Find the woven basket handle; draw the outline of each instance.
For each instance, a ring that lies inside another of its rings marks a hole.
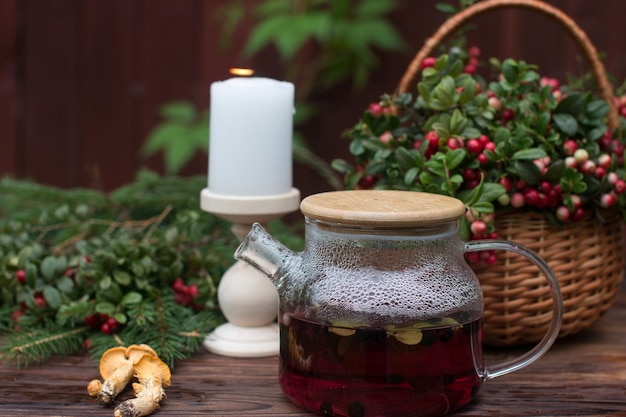
[[[612,130],[619,127],[619,118],[611,86],[608,80],[604,66],[598,57],[597,51],[583,30],[568,16],[560,10],[538,0],[485,0],[474,4],[451,17],[441,25],[434,35],[427,39],[422,49],[418,52],[410,63],[400,82],[398,89],[399,94],[408,92],[413,88],[421,70],[420,65],[423,59],[431,55],[436,47],[450,34],[456,30],[467,21],[492,9],[515,7],[530,9],[544,14],[554,19],[563,26],[575,41],[583,52],[589,63],[592,73],[600,91],[602,98],[609,104],[608,125]]]

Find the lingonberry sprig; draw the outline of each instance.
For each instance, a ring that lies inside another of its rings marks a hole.
[[[360,120],[347,134],[355,161],[354,165],[343,160],[333,161],[333,167],[344,174],[346,188],[376,188],[421,191],[451,195],[464,201],[468,213],[461,221],[461,237],[466,240],[498,238],[494,220],[499,210],[536,210],[544,213],[557,224],[575,223],[599,208],[626,211],[626,184],[624,165],[624,142],[619,131],[610,131],[605,123],[609,105],[596,97],[589,91],[574,91],[556,79],[541,76],[534,65],[515,60],[493,61],[498,76],[489,83],[478,77],[480,50],[474,46],[465,52],[456,48],[449,54],[424,59],[421,65],[421,78],[416,88],[417,94],[383,95],[380,101],[370,104]],[[494,253],[473,253],[470,261],[495,263]],[[622,116],[626,115],[626,98],[618,97],[615,102]]]

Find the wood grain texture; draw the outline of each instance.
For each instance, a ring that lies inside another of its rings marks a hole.
[[[622,290],[613,308],[590,329],[578,335],[558,341],[548,353],[536,363],[522,370],[485,383],[474,402],[453,416],[487,416],[510,417],[533,416],[626,416],[626,290]],[[289,416],[293,417],[313,415],[290,403],[282,394],[277,382],[277,358],[239,359],[229,358],[201,352],[190,359],[180,362],[173,371],[171,387],[167,388],[167,396],[156,416]],[[86,356],[54,358],[43,366],[26,369],[17,369],[6,366],[0,367],[0,416],[112,416],[112,410],[101,407],[87,395],[86,384],[98,375],[97,366]],[[487,349],[486,360],[493,361],[505,359],[520,353],[520,349]],[[127,389],[121,398],[131,395]]]
[[[301,204],[301,210],[304,215],[317,220],[347,224],[375,227],[412,227],[429,226],[457,221],[465,212],[465,206],[460,200],[447,196],[436,194],[394,190],[347,190],[316,194],[306,197]]]

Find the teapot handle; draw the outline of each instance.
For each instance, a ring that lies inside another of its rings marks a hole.
[[[558,337],[561,325],[563,312],[563,304],[559,284],[551,269],[544,260],[533,251],[522,245],[507,241],[501,240],[485,240],[481,241],[474,241],[464,242],[463,252],[471,252],[491,250],[508,250],[526,257],[542,271],[546,278],[549,285],[553,302],[552,305],[552,319],[548,330],[542,339],[530,350],[524,354],[514,359],[495,364],[484,368],[482,376],[484,380],[489,380],[518,370],[529,365],[544,355]]]

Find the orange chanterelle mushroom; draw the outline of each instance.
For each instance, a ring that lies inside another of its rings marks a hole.
[[[115,347],[108,350],[102,355],[100,362],[99,370],[104,382],[95,379],[90,382],[87,388],[89,395],[97,398],[100,403],[106,405],[112,404],[117,395],[123,390],[133,377],[135,373],[134,365],[145,355],[157,356],[156,352],[146,344],[132,345],[128,347]]]
[[[139,382],[133,384],[133,390],[136,398],[130,399],[123,402],[114,410],[114,417],[139,417],[148,415],[159,408],[160,403],[166,396],[163,387],[170,385],[171,379],[171,373],[169,367],[156,356],[148,355],[144,355],[135,365],[135,376]]]

